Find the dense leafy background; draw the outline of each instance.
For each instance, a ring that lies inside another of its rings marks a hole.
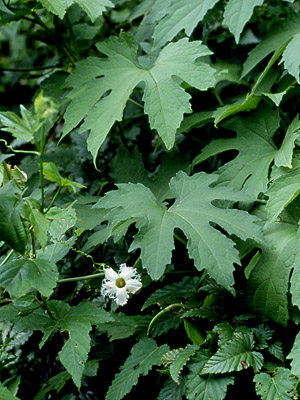
[[[300,373],[300,238],[299,234],[300,154],[299,88],[300,2],[291,0],[0,0],[0,306],[0,399],[115,400],[145,398],[163,400],[221,400],[236,397],[265,400],[298,398]],[[109,266],[117,270],[122,262],[138,270],[144,286],[121,307],[101,294],[104,267]]]

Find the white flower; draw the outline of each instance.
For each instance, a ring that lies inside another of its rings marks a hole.
[[[125,263],[120,265],[120,269],[119,273],[115,272],[112,268],[104,268],[105,277],[102,283],[101,293],[103,296],[107,296],[115,300],[117,304],[122,306],[126,304],[129,297],[129,293],[136,293],[142,286],[140,275],[137,273],[135,268],[131,267],[127,267]]]

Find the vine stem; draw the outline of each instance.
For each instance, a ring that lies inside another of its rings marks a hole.
[[[89,275],[77,277],[62,279],[58,280],[57,283],[65,283],[77,281],[87,280],[97,278],[104,276],[104,272],[99,273],[90,275]]]
[[[43,307],[47,312],[47,313],[52,320],[57,320],[57,318],[53,316],[53,311],[50,310],[48,302],[46,297],[42,296],[43,306]]]
[[[59,195],[62,188],[62,186],[60,186],[57,191],[49,205],[44,213],[45,214],[49,211],[55,202]]]
[[[8,253],[6,257],[4,259],[0,264],[0,267],[6,263],[12,256],[14,252],[14,251],[12,248]]]
[[[162,310],[157,314],[155,316],[150,322],[150,323],[147,330],[147,335],[148,337],[152,326],[154,322],[164,314],[169,311],[176,307],[187,308],[181,303],[176,303],[168,306]]]
[[[45,125],[42,126],[40,145],[40,151],[39,155],[40,159],[40,176],[41,196],[41,211],[44,215],[45,197],[44,183],[43,168],[44,151],[45,141]]]

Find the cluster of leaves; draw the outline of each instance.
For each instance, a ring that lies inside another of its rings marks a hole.
[[[0,135],[0,330],[0,398],[6,400],[22,398],[100,399],[115,400],[135,398],[149,394],[149,399],[221,400],[243,395],[246,386],[252,399],[297,399],[299,395],[300,363],[300,250],[299,227],[300,123],[297,106],[299,99],[300,2],[295,0],[24,0],[0,1]],[[122,262],[134,267],[142,277],[143,288],[122,308],[101,294],[101,285],[106,265],[117,269]]]

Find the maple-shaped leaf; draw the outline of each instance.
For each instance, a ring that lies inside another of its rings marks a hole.
[[[108,58],[91,57],[79,62],[75,69],[67,79],[65,86],[74,88],[68,96],[71,101],[65,114],[65,135],[78,125],[82,119],[86,119],[80,131],[90,130],[90,134],[87,140],[89,150],[95,160],[98,151],[115,121],[120,121],[127,101],[134,88],[143,81],[145,85],[143,98],[145,114],[148,114],[151,128],[157,130],[168,149],[173,146],[176,132],[183,118],[183,113],[191,113],[190,96],[173,78],[178,77],[190,85],[200,90],[205,90],[214,84],[214,70],[204,62],[196,61],[199,57],[211,54],[210,50],[199,41],[189,42],[186,38],[170,44],[163,49],[149,68],[149,61],[143,63],[139,62],[137,55],[137,41],[131,36],[121,33],[119,38],[111,37],[97,46],[101,53],[105,54]]]
[[[272,400],[276,399],[281,400],[288,400],[292,399],[295,394],[294,389],[297,383],[296,377],[292,376],[291,371],[288,369],[280,367],[276,370],[275,374],[261,373],[256,374],[254,378],[254,382],[256,383],[255,388],[257,394],[260,395],[262,400]]]
[[[219,0],[192,0],[188,1],[184,0],[173,0],[169,6],[165,11],[166,14],[162,20],[158,24],[155,29],[153,37],[154,39],[154,48],[161,47],[176,36],[180,31],[184,29],[187,36],[190,36],[195,28],[206,14],[208,10],[212,8]]]
[[[181,228],[188,240],[187,245],[190,257],[194,259],[195,264],[198,270],[206,268],[211,276],[219,283],[228,289],[232,291],[233,277],[233,263],[240,263],[238,253],[234,246],[234,242],[223,234],[216,226],[220,226],[230,234],[234,234],[243,239],[250,238],[261,241],[262,238],[259,227],[255,224],[256,218],[245,212],[236,209],[220,208],[211,203],[218,199],[223,199],[235,201],[247,201],[250,197],[229,187],[210,187],[217,181],[217,176],[204,173],[199,173],[189,177],[181,170],[170,182],[170,188],[176,200],[174,204],[168,209],[164,203],[159,202],[150,190],[141,184],[118,184],[118,190],[108,192],[94,207],[111,209],[104,219],[109,221],[108,229],[113,236],[115,227],[119,228],[125,223],[127,229],[130,224],[135,222],[139,230],[129,250],[140,248],[143,265],[148,271],[152,279],[159,279],[164,272],[166,265],[171,262],[171,255],[174,244],[173,232],[175,228]]]
[[[193,163],[195,165],[218,153],[230,150],[238,150],[238,156],[218,169],[219,181],[221,183],[225,182],[239,190],[242,189],[250,195],[255,197],[261,192],[265,192],[267,188],[269,171],[270,165],[279,152],[272,140],[272,138],[279,126],[280,121],[278,111],[273,111],[268,107],[263,105],[254,112],[244,117],[234,117],[222,124],[223,127],[235,131],[237,134],[235,138],[227,139],[221,139],[210,142],[195,159]]]

